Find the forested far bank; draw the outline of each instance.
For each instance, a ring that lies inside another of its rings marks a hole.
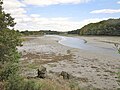
[[[54,31],[50,30],[45,30],[35,31],[31,31],[25,30],[27,31],[21,31],[22,34],[26,36],[33,35],[50,35],[48,34],[52,35],[54,34],[57,35],[64,34],[65,32]]]
[[[97,23],[91,23],[87,25],[86,25],[80,29],[75,30],[67,32],[69,33],[67,34],[71,34],[86,35],[98,35],[113,36],[120,36],[120,19],[107,19],[109,20],[104,20]]]

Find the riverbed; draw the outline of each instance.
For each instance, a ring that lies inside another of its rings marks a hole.
[[[97,88],[103,90],[115,90],[120,87],[117,82],[118,78],[117,74],[115,74],[119,71],[120,65],[120,58],[115,49],[114,45],[111,43],[106,43],[107,41],[112,42],[119,43],[120,38],[112,37],[76,37],[54,36],[50,36],[46,35],[48,36],[34,37],[35,36],[23,37],[28,39],[27,41],[23,42],[23,46],[18,48],[18,49],[22,54],[21,62],[22,73],[26,76],[34,76],[38,73],[36,71],[41,65],[47,68],[47,73],[49,77],[55,80],[60,82],[62,79],[58,77],[58,73],[59,74],[63,71],[64,71],[70,74],[73,78],[74,79],[70,79],[75,82],[83,88],[87,87],[88,88]],[[67,82],[66,79],[64,82]],[[98,49],[97,51],[95,50]]]
[[[83,50],[92,52],[100,54],[102,54],[115,57],[119,57],[120,59],[120,55],[117,50],[117,49],[114,45],[114,43],[109,43],[109,44],[106,42],[107,43],[105,48],[103,45],[96,46],[95,44],[91,44],[87,43],[87,41],[85,39],[73,37],[60,36],[56,35],[45,35],[49,37],[51,36],[52,37],[58,37],[62,39],[58,41],[60,42],[59,43],[66,46],[78,49],[82,49]]]

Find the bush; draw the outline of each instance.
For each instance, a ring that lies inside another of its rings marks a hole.
[[[23,90],[23,88],[22,88],[24,84],[23,79],[17,75],[13,75],[9,76],[9,77],[6,83],[5,84],[5,90]]]
[[[42,87],[40,83],[39,83],[34,80],[27,80],[29,81],[25,81],[24,84],[23,90],[41,90],[41,86]]]
[[[25,80],[18,75],[12,75],[14,76],[10,76],[6,83],[5,87],[7,87],[4,89],[9,90],[41,90],[42,85],[38,82],[37,82],[34,80]]]
[[[17,46],[21,46],[22,39],[21,41],[20,36],[22,35],[18,32],[14,30],[4,29],[0,31],[0,63],[5,64],[3,63],[10,62],[18,62],[18,60],[20,57],[20,56],[17,50]]]
[[[22,41],[20,38],[20,33],[14,30],[4,29],[0,31],[0,80],[7,80],[8,78],[11,74],[15,74],[18,70],[18,63],[20,56],[20,55],[17,50],[17,46],[20,46]]]
[[[7,63],[9,64],[5,64],[4,66],[0,71],[0,80],[7,80],[9,76],[14,75],[18,72],[18,65],[14,63],[15,64]]]

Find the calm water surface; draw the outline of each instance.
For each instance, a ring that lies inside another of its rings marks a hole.
[[[85,40],[79,38],[71,37],[62,36],[54,35],[48,35],[46,36],[58,37],[62,39],[59,41],[60,44],[74,48],[82,49],[83,50],[87,50],[93,52],[102,54],[107,55],[120,57],[120,53],[119,55],[116,49],[117,48],[112,47],[114,48],[110,48],[100,47],[95,46],[85,43]]]

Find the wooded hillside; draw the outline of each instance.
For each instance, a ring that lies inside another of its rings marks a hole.
[[[79,28],[76,32],[76,29],[74,34],[77,33],[75,34],[84,35],[101,35],[116,36],[120,36],[120,19],[107,19],[109,20],[104,20],[97,23],[91,23],[87,25],[86,25],[80,29]],[[70,32],[67,34],[73,34],[74,31]]]
[[[116,36],[120,35],[120,19],[108,19],[110,20],[106,20],[96,23],[92,23],[87,25],[80,29],[80,35],[118,35]]]

